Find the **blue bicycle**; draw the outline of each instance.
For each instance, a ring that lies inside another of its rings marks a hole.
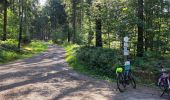
[[[124,92],[126,88],[126,85],[131,85],[135,90],[136,86],[136,82],[132,74],[132,72],[130,66],[131,65],[122,65],[124,66],[120,66],[116,68],[116,73],[117,87],[120,92]]]

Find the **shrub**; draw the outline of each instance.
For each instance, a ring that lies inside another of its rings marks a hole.
[[[31,41],[28,36],[23,36],[22,41],[23,44],[27,44],[31,43]]]
[[[0,41],[0,63],[4,63],[18,59],[23,58],[31,57],[33,54],[41,52],[47,49],[48,47],[46,43],[39,41],[33,41],[29,44],[25,45],[21,48],[21,51],[19,51],[18,47],[17,49],[17,44],[18,42],[16,40],[10,39],[6,41]]]
[[[59,28],[56,32],[52,33],[52,39],[53,43],[60,44],[62,44],[64,42],[65,38],[66,33],[65,35],[62,31],[61,33],[62,29]]]
[[[2,49],[11,51],[15,51],[18,52],[19,50],[17,46],[17,41],[13,39],[9,39],[5,41],[1,41],[0,45]]]
[[[83,64],[86,66],[88,66],[89,69],[98,71],[101,74],[110,75],[114,73],[113,70],[113,64],[114,64],[116,60],[115,55],[115,51],[111,49],[102,48],[94,47],[82,47],[78,50],[77,50],[76,54],[76,58]]]
[[[46,43],[45,45],[45,43],[40,41],[32,40],[30,44],[29,45],[30,48],[33,48],[33,51],[36,52],[40,52],[46,50],[48,47]]]

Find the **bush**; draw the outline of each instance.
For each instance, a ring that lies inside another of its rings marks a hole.
[[[40,41],[32,40],[30,44],[28,46],[31,48],[33,48],[33,51],[36,52],[40,52],[46,50],[48,47],[46,43]]]
[[[115,51],[111,49],[102,48],[94,47],[82,47],[78,50],[77,50],[76,54],[76,58],[83,64],[86,66],[88,66],[89,69],[98,71],[100,74],[111,75],[114,73],[113,68],[113,64],[117,63],[116,62]]]
[[[27,44],[31,43],[31,39],[30,41],[29,37],[25,36],[22,38],[22,42],[23,44]]]
[[[20,52],[19,49],[17,47],[18,42],[16,40],[10,39],[5,41],[0,41],[0,63],[4,63],[18,59],[23,58],[31,57],[33,54],[41,52],[47,49],[48,47],[46,43],[39,41],[31,41],[31,43],[23,46],[22,47]]]
[[[18,43],[16,40],[12,39],[9,39],[5,41],[1,41],[0,44],[1,48],[5,50],[14,51],[18,52],[19,50],[17,46],[17,42]]]
[[[59,28],[56,32],[52,33],[52,39],[53,43],[60,44],[61,44],[65,41],[63,40],[66,40],[65,35],[67,35],[63,32],[61,31],[63,30]]]
[[[18,58],[17,53],[14,52],[4,51],[0,53],[3,53],[1,54],[4,60],[8,61],[13,60]]]

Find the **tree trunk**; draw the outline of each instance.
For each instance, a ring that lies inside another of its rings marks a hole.
[[[19,33],[19,36],[18,47],[20,51],[21,45],[22,36],[23,24],[23,0],[21,0],[18,2],[22,5],[20,5],[19,13],[20,17],[19,15],[20,19]]]
[[[68,35],[67,38],[69,44],[70,42],[71,39],[69,38],[71,38],[70,31],[69,27],[70,29],[69,24],[69,23],[68,21],[66,26],[68,31],[67,34]]]
[[[72,36],[73,40],[72,40],[74,44],[76,41],[76,6],[77,0],[72,0],[72,15],[73,13],[72,19],[73,33],[73,38]]]
[[[144,39],[143,33],[144,29],[143,28],[143,23],[144,19],[143,10],[143,0],[138,0],[138,21],[139,19],[138,26],[138,37],[137,50],[137,56],[139,57],[143,57],[144,50],[143,46],[144,44],[143,37]]]
[[[96,47],[103,47],[102,37],[102,33],[101,28],[102,30],[102,25],[101,14],[99,13],[99,14],[96,19]],[[100,12],[101,12],[101,6],[99,5],[95,6],[98,8],[99,12]]]
[[[5,41],[7,39],[6,34],[7,36],[7,0],[4,0],[4,19],[3,32],[3,39],[1,40]]]
[[[102,39],[102,34],[101,30],[102,24],[100,17],[99,19],[96,19],[96,47],[102,47],[103,46]]]
[[[111,48],[111,44],[110,35],[110,26],[109,19],[111,19],[109,15],[109,13],[108,4],[106,5],[107,15],[107,20],[106,18],[107,24],[107,28],[108,40],[108,44],[109,48]],[[106,2],[106,1],[105,0],[105,2]]]
[[[90,46],[93,38],[93,34],[94,35],[92,31],[91,18],[90,8],[92,5],[92,1],[91,0],[87,0],[86,2],[88,5],[87,11],[86,11],[88,22],[89,29],[88,34],[88,46]]]

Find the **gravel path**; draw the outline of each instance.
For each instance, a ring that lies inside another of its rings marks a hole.
[[[116,85],[103,81],[92,78],[89,77],[76,72],[68,68],[66,63],[65,62],[64,58],[65,52],[61,47],[50,45],[48,51],[40,54],[28,59],[18,61],[4,65],[0,65],[0,100],[166,100],[166,95],[164,99],[159,97],[160,93],[156,90],[148,87],[138,87],[135,90],[130,88],[125,92],[124,93],[120,93],[116,89]]]

